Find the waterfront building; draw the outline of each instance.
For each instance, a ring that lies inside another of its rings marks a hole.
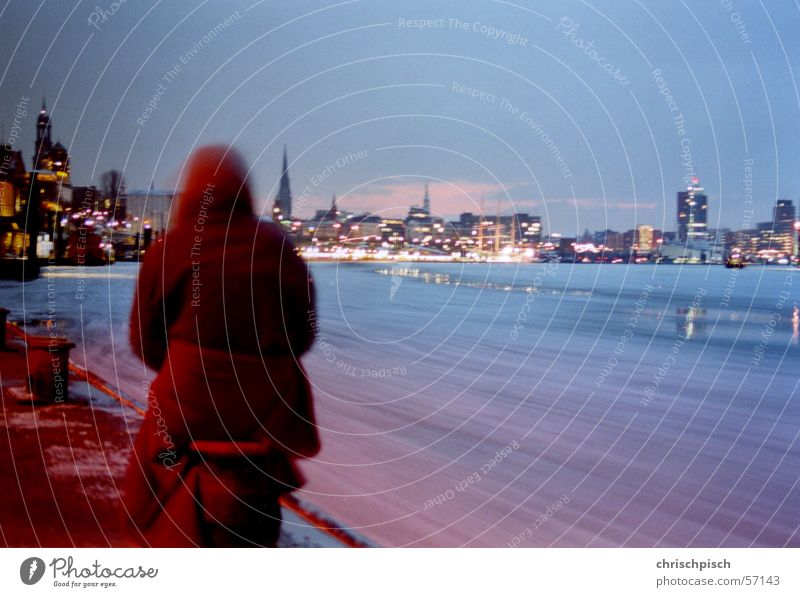
[[[348,234],[347,241],[353,243],[365,243],[370,244],[381,243],[383,236],[383,222],[381,217],[369,214],[361,214],[363,215],[354,216],[348,220]]]
[[[623,234],[607,228],[606,230],[595,232],[593,236],[593,244],[599,247],[601,246],[610,251],[618,251],[623,249],[624,243],[624,239]]]
[[[541,241],[541,220],[540,216],[531,216],[526,213],[515,213],[515,214],[499,217],[498,222],[500,229],[501,244],[516,247],[521,245],[527,247],[536,247]]]
[[[541,216],[535,215],[529,216],[526,214],[519,214],[525,216],[525,219],[520,218],[521,238],[524,244],[534,247],[538,247],[540,245],[542,238],[542,231]]]
[[[4,266],[10,266],[9,261],[26,258],[30,243],[30,238],[26,228],[25,219],[28,196],[28,176],[21,151],[13,149],[13,146],[4,142],[0,147],[0,250]],[[7,268],[3,267],[4,273]]]
[[[749,257],[753,257],[757,256],[759,248],[760,234],[758,229],[751,228],[734,231],[726,234],[726,241],[725,245],[727,253],[737,253]]]
[[[651,225],[640,225],[637,229],[638,242],[637,243],[639,252],[649,252],[653,250],[655,246],[654,229]]]
[[[413,245],[429,246],[430,245],[441,245],[446,237],[446,228],[444,219],[431,216],[431,207],[428,184],[426,182],[423,199],[423,207],[411,206],[405,219],[406,229],[406,243]]]
[[[772,222],[766,223],[763,229],[759,226],[760,230],[767,229],[767,235],[763,236],[761,249],[766,250],[772,250],[776,251],[783,256],[794,256],[797,252],[797,248],[795,228],[796,216],[795,208],[792,201],[783,199],[785,200],[778,200],[773,209],[773,218]]]
[[[685,191],[681,191],[677,195],[678,240],[683,244],[707,240],[708,198],[704,193],[704,189],[700,186],[698,178],[693,178],[691,183]]]
[[[40,234],[43,240],[53,244],[56,254],[63,248],[63,230],[62,223],[64,210],[71,204],[72,196],[70,173],[70,157],[65,147],[59,142],[52,142],[52,123],[44,98],[36,123],[36,138],[32,160],[32,170],[28,173],[30,193],[36,196],[39,204],[39,220],[37,230],[37,241]]]
[[[622,250],[629,252],[633,250],[637,247],[638,239],[638,229],[629,229],[623,233],[623,237]]]

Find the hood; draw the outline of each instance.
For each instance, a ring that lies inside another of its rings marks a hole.
[[[173,206],[171,222],[172,227],[193,226],[198,217],[203,217],[206,222],[226,223],[232,212],[253,215],[252,197],[247,176],[247,166],[242,156],[233,147],[221,145],[208,145],[195,150],[188,159],[185,169],[184,180],[181,191],[177,196]]]

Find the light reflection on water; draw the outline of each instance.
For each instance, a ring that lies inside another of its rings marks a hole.
[[[447,286],[451,285],[484,290],[498,290],[506,292],[520,292],[557,295],[569,294],[575,296],[591,296],[591,290],[570,289],[566,291],[553,288],[546,289],[529,285],[521,285],[469,278],[448,273],[424,271],[417,267],[401,266],[397,266],[390,268],[377,268],[374,273],[395,278],[405,278],[414,279],[426,284],[443,285]]]

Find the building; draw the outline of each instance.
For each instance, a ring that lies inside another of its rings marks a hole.
[[[72,197],[70,174],[70,157],[65,147],[59,142],[52,142],[52,122],[43,97],[42,106],[37,118],[36,127],[36,138],[32,160],[32,169],[28,174],[31,195],[36,195],[39,203],[39,217],[37,238],[52,244],[57,258],[64,248],[64,243],[62,222],[64,209],[71,205]],[[39,255],[46,258],[50,255]]]
[[[700,187],[698,178],[692,178],[692,184],[688,186],[686,191],[681,191],[677,195],[678,240],[682,243],[700,242],[707,239],[708,198],[704,193],[704,189]]]
[[[624,239],[623,234],[607,228],[606,230],[595,232],[593,236],[594,245],[604,248],[611,251],[615,251],[622,250],[624,243]]]
[[[540,216],[531,216],[526,213],[516,213],[508,216],[500,216],[498,222],[500,226],[500,234],[502,241],[514,246],[536,247],[541,241],[541,220]]]
[[[428,184],[426,182],[424,193],[422,207],[416,206],[410,207],[407,217],[405,218],[406,230],[406,242],[413,245],[442,245],[446,231],[445,221],[441,218],[436,218],[431,215],[431,207]]]
[[[41,110],[37,118],[37,130],[36,139],[32,161],[32,170],[37,171],[48,171],[69,174],[69,156],[65,147],[59,142],[53,143],[51,138],[52,132],[52,124],[50,116],[46,108],[46,103],[43,97]]]
[[[576,256],[576,251],[577,237],[565,237],[559,236],[557,244],[553,243],[560,258],[565,261],[574,261]]]
[[[459,215],[458,220],[448,222],[447,227],[448,233],[452,240],[453,244],[461,248],[461,250],[468,250],[473,249],[477,241],[478,229],[480,222],[479,216],[471,212],[464,212]]]
[[[660,258],[666,262],[702,264],[707,262],[708,254],[706,250],[698,247],[691,247],[687,244],[673,244],[669,245],[663,245],[660,250]]]
[[[665,244],[671,244],[676,242],[677,238],[677,232],[673,231],[662,231],[661,236],[662,242]]]
[[[741,254],[750,259],[769,262],[777,258],[790,258],[796,255],[798,250],[795,206],[791,200],[778,200],[773,209],[773,217],[771,221],[758,223],[755,228],[751,228],[734,231],[726,231],[724,238],[725,250],[729,253]]]
[[[135,190],[127,194],[127,203],[126,226],[132,234],[151,234],[157,237],[162,235],[168,229],[171,210],[175,192],[170,190],[157,190],[151,187],[147,190]]]
[[[332,197],[330,209],[324,210],[318,210],[315,215],[312,221],[307,223],[304,228],[306,235],[318,243],[337,243],[345,239],[349,231],[347,225],[347,217],[338,207],[335,193]]]
[[[406,227],[404,221],[400,219],[384,218],[381,222],[381,232],[383,242],[388,244],[396,248],[402,247],[405,242]]]
[[[767,248],[773,249],[786,256],[793,256],[797,253],[797,248],[795,227],[796,215],[795,209],[792,200],[778,200],[773,210],[773,220],[771,223],[771,232]]]
[[[292,214],[292,198],[288,170],[288,160],[286,148],[284,148],[282,173],[281,176],[279,190],[274,202],[273,209],[273,220],[280,224],[286,225],[291,222]]]
[[[648,225],[641,225],[637,227],[638,239],[637,243],[639,252],[651,252],[655,247],[654,227]]]
[[[73,211],[86,212],[92,213],[98,211],[102,211],[103,205],[101,194],[95,186],[87,187],[72,187],[72,197],[70,206]]]
[[[625,251],[630,251],[634,250],[638,245],[638,229],[629,229],[622,234],[623,239],[622,248]]]
[[[2,261],[1,269],[2,277],[16,277],[16,261],[27,259],[30,246],[29,230],[26,226],[26,210],[28,198],[28,177],[21,151],[14,150],[12,145],[4,143],[0,146],[0,257]]]
[[[750,257],[755,257],[758,253],[760,241],[760,234],[758,229],[750,229],[735,230],[725,235],[725,248],[727,253],[740,254]]]
[[[96,210],[101,213],[103,217],[116,226],[125,222],[127,217],[127,197],[123,175],[119,170],[112,169],[103,173],[101,177],[101,196],[99,204]]]
[[[383,239],[383,222],[382,217],[368,214],[356,216],[349,219],[348,226],[348,230],[349,234],[347,240],[352,243],[380,243]]]

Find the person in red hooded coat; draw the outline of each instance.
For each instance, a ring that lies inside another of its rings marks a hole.
[[[124,500],[128,527],[136,544],[161,547],[214,546],[275,546],[280,530],[279,496],[300,486],[303,481],[294,462],[314,455],[319,449],[310,388],[299,359],[314,339],[314,293],[310,274],[289,240],[277,226],[255,217],[244,160],[230,147],[210,146],[196,150],[188,161],[183,189],[173,203],[169,230],[162,240],[149,249],[141,266],[131,317],[130,339],[134,351],[157,375],[147,391],[148,409],[129,464]]]

